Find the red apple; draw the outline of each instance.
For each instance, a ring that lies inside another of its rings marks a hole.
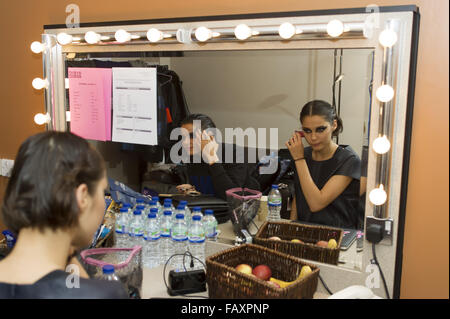
[[[326,241],[319,241],[315,244],[320,247],[327,248],[328,246],[328,242]]]
[[[265,280],[269,280],[272,274],[271,270],[268,266],[264,265],[259,265],[254,268],[252,273],[257,277],[260,279]]]
[[[240,264],[234,268],[236,269],[236,270],[240,272],[248,274],[252,274],[252,267],[250,265],[246,264]]]

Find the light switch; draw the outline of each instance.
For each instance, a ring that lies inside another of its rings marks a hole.
[[[2,159],[1,162],[1,175],[7,177],[11,177],[12,170],[14,165],[14,160],[6,159]]]

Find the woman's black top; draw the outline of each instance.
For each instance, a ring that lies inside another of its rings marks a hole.
[[[317,212],[311,212],[302,190],[294,162],[293,164],[295,172],[295,194],[298,220],[312,223],[344,228],[356,228],[358,219],[358,208],[361,168],[361,161],[359,157],[350,146],[343,146],[339,145],[332,158],[324,161],[316,161],[312,159],[312,147],[306,147],[304,153],[305,158],[311,177],[318,188],[321,190],[331,177],[337,175],[341,175],[351,177],[352,181],[342,193],[331,203],[323,209]]]
[[[57,270],[49,273],[33,284],[18,284],[0,283],[0,299],[127,299],[128,295],[124,287],[121,282],[104,281],[97,279],[91,279],[79,278],[79,287],[68,288],[75,283],[67,276],[71,276],[71,274],[61,270]],[[69,281],[69,285],[65,282]]]

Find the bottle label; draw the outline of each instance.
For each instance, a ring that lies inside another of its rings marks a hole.
[[[186,237],[172,237],[172,240],[179,242],[187,241],[189,239]]]
[[[272,202],[268,202],[268,206],[271,206],[276,207],[281,206],[281,201],[270,201]]]
[[[124,226],[116,226],[115,232],[118,234],[124,234],[128,233],[126,231],[126,227]]]
[[[205,238],[203,237],[191,237],[190,239],[189,237],[189,242],[192,243],[201,243],[205,242]]]

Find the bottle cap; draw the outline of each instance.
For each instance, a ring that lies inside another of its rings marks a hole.
[[[167,211],[164,211],[164,215],[167,216],[168,216],[172,215],[172,211],[168,210],[170,211],[165,210]]]
[[[201,216],[197,215],[195,215],[191,218],[195,221],[200,221],[201,220]]]
[[[184,219],[184,215],[182,214],[177,214],[176,217],[176,219]]]
[[[144,203],[144,200],[142,199],[136,199],[136,203]]]
[[[178,203],[181,205],[187,205],[187,201],[186,200],[182,200]]]
[[[278,189],[278,185],[274,184],[273,186],[272,184],[272,189]]]
[[[136,215],[141,215],[142,214],[142,210],[138,209],[134,210],[133,214]]]
[[[126,208],[122,208],[124,207],[120,208],[120,213],[127,213],[128,211],[128,209]]]
[[[213,210],[209,209],[205,210],[205,215],[213,215]]]
[[[201,207],[195,206],[197,207],[193,207],[193,211],[195,212],[200,211],[201,213]]]
[[[138,205],[137,207],[136,205],[136,209],[143,210],[145,209],[145,206],[143,205]]]
[[[152,200],[159,201],[159,196],[152,196]]]
[[[114,274],[114,266],[112,265],[105,265],[102,267],[103,273],[103,274],[107,275],[112,274]]]
[[[165,208],[170,208],[171,207],[171,203],[167,202],[165,202],[164,205]]]
[[[179,210],[184,210],[185,206],[180,204],[177,206],[178,211]]]
[[[164,198],[164,203],[172,203],[172,199],[170,198],[166,198],[165,200]]]
[[[158,213],[158,208],[151,208],[150,211],[150,213],[156,213],[154,214]]]
[[[122,205],[122,208],[130,208],[131,206],[131,204],[126,203]]]
[[[150,203],[151,206],[156,206],[157,205],[157,201],[155,200],[151,200]]]
[[[152,219],[156,218],[156,214],[153,212],[152,212],[148,214],[148,218]]]

